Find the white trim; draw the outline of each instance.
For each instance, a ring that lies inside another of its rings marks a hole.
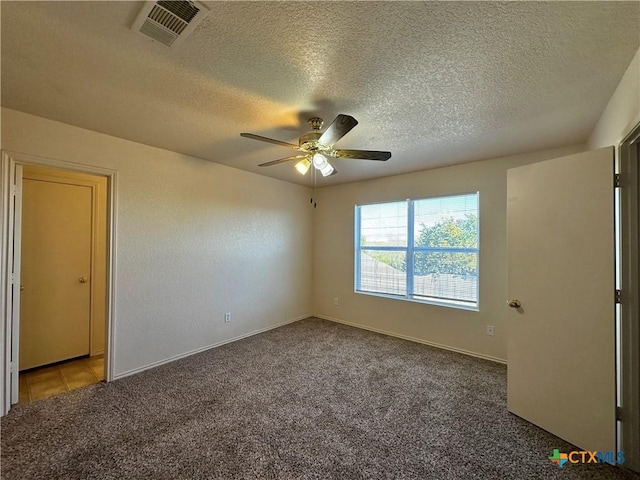
[[[2,151],[2,196],[0,203],[3,218],[0,243],[2,248],[1,257],[2,279],[2,292],[0,292],[0,307],[2,307],[2,316],[0,320],[4,337],[2,341],[2,347],[6,355],[8,342],[12,339],[7,338],[8,319],[6,291],[7,285],[8,265],[7,253],[9,236],[14,228],[8,224],[9,215],[7,202],[10,198],[9,175],[13,164],[30,164],[68,170],[76,172],[104,176],[108,178],[107,192],[108,196],[108,209],[107,270],[108,279],[107,286],[108,294],[106,318],[107,327],[105,335],[106,349],[108,353],[105,358],[105,375],[107,383],[114,379],[113,370],[115,349],[116,301],[116,251],[117,229],[117,187],[118,171],[90,165],[10,151]],[[5,403],[7,389],[11,388],[5,374],[2,384],[3,393],[0,405],[0,416],[7,414],[11,406]],[[9,367],[0,363],[3,373]]]
[[[97,175],[101,175],[109,177],[118,173],[116,170],[109,169],[101,167],[58,159],[29,154],[15,151],[3,150],[4,155],[5,154],[16,163],[37,165],[69,170],[80,173],[85,173]]]
[[[14,236],[7,251],[7,273],[12,279],[11,293],[7,292],[8,298],[10,294],[8,303],[11,307],[11,311],[6,318],[11,320],[6,331],[11,332],[11,375],[10,379],[11,395],[10,405],[17,403],[19,399],[19,376],[18,369],[19,365],[20,349],[19,338],[13,334],[20,331],[21,283],[20,275],[21,270],[22,228],[22,199],[23,177],[23,166],[9,162],[10,180],[10,189],[11,189],[9,205],[9,232]]]
[[[435,347],[440,349],[447,350],[466,355],[507,365],[507,360],[500,358],[487,355],[462,349],[441,344],[410,336],[400,334],[368,326],[346,321],[332,317],[316,314],[315,317],[334,322],[390,336]]]
[[[20,291],[15,289],[13,285],[19,285],[19,278],[15,278],[14,271],[17,262],[19,272],[20,246],[15,246],[12,237],[16,227],[20,228],[20,221],[15,221],[16,212],[20,216],[21,208],[21,181],[14,183],[16,176],[22,174],[22,167],[13,163],[9,155],[2,152],[2,219],[2,262],[1,266],[2,298],[2,316],[0,320],[2,334],[2,354],[0,362],[2,366],[2,391],[0,417],[9,412],[12,404],[18,402],[17,366],[18,350],[19,344],[12,334],[18,328],[19,322]]]
[[[430,305],[439,307],[452,308],[474,312],[479,312],[479,302],[476,301],[474,305],[469,305],[465,304],[460,301],[452,300],[448,301],[442,300],[433,300],[426,296],[425,299],[416,298],[413,296],[406,296],[389,294],[366,291],[358,290],[354,290],[354,294],[358,294],[390,299]]]
[[[0,273],[0,310],[2,317],[0,320],[0,343],[2,347],[2,355],[0,355],[0,377],[2,380],[2,389],[0,397],[0,416],[4,416],[9,411],[11,402],[11,391],[9,365],[9,351],[8,344],[10,340],[8,337],[8,331],[9,326],[7,321],[9,314],[7,310],[8,306],[7,291],[9,278],[8,267],[8,236],[9,206],[10,192],[6,191],[10,189],[9,170],[9,158],[6,153],[2,153],[0,177],[0,213],[2,216],[2,221],[0,225],[0,231],[1,235],[0,242]]]
[[[196,349],[145,365],[145,366],[126,371],[113,377],[113,380],[124,378],[174,361],[218,347],[230,343],[274,329],[305,319],[314,317],[316,315],[307,314],[287,321],[263,328],[235,337],[202,347]]]
[[[107,308],[106,316],[105,349],[105,378],[106,382],[114,381],[115,355],[115,346],[117,317],[116,312],[117,268],[116,254],[117,256],[118,208],[117,194],[118,190],[118,171],[111,171],[109,178],[107,191],[108,193],[108,211],[107,215],[108,225],[107,268],[107,294],[108,296],[106,304]]]

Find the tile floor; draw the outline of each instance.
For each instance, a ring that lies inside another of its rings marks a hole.
[[[104,380],[104,355],[90,357],[84,357],[41,367],[19,373],[19,404],[28,404],[58,394],[99,382]]]

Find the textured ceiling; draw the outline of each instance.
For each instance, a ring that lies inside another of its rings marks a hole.
[[[296,183],[312,185],[311,175],[299,176],[290,162],[260,169],[257,164],[290,155],[292,150],[238,136],[245,131],[294,143],[307,130],[306,119],[319,114],[327,126],[337,113],[351,114],[360,122],[336,147],[392,151],[393,157],[387,162],[335,159],[338,175],[316,179],[319,186],[391,175],[585,141],[640,44],[640,2],[206,2],[213,12],[180,44],[169,49],[129,29],[143,2],[1,2],[2,38],[2,106]]]

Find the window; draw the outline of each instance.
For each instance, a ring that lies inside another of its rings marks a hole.
[[[478,261],[479,257],[478,192],[470,194],[378,204],[356,206],[355,215],[355,290],[359,292],[428,303],[477,309],[478,303]]]

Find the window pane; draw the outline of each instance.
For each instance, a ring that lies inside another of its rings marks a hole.
[[[407,246],[407,201],[390,203],[371,205],[364,205],[359,207],[360,213],[360,246]]]
[[[406,253],[403,251],[369,251],[363,250],[360,256],[360,291],[391,294],[398,295],[406,295]]]
[[[479,210],[478,193],[410,201],[356,206],[356,269],[355,287],[357,291],[393,295],[402,299],[462,307],[477,307],[478,293],[478,256],[479,237],[478,220]],[[410,239],[407,233],[413,229]]]
[[[474,194],[462,195],[420,200],[414,202],[414,236],[415,246],[434,247],[455,247],[478,248],[478,195]]]
[[[477,302],[477,253],[424,252],[415,252],[414,257],[414,295],[430,297],[437,299],[459,300],[473,303]]]

